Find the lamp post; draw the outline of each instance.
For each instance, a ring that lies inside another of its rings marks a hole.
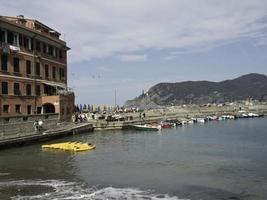
[[[117,105],[117,92],[115,88],[115,109]]]

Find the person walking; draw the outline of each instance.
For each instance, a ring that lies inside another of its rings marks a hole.
[[[38,129],[39,133],[40,133],[43,127],[41,126],[43,126],[43,122],[42,119],[39,119],[38,124]]]
[[[35,120],[33,126],[35,133],[39,132],[38,131],[38,122],[39,121]]]
[[[143,114],[143,118],[147,117],[146,116],[145,111]]]

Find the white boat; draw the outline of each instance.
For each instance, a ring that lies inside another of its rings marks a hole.
[[[200,123],[205,123],[206,122],[205,118],[197,118],[196,121]]]
[[[156,131],[161,130],[161,126],[159,125],[145,124],[143,125],[132,125],[132,128],[133,126],[136,130],[147,131]]]

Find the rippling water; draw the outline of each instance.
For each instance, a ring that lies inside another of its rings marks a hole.
[[[115,199],[174,199],[207,200],[226,199],[233,200],[244,199],[267,200],[267,118],[259,119],[244,119],[229,121],[211,122],[204,124],[198,124],[163,130],[160,132],[113,131],[92,133],[68,137],[52,142],[71,141],[78,141],[94,143],[98,147],[94,151],[71,153],[59,151],[44,151],[40,148],[40,144],[4,150],[0,151],[0,199]]]

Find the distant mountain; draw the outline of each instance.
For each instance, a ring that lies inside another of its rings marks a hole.
[[[190,81],[174,83],[160,83],[150,88],[148,92],[139,96],[132,100],[128,100],[124,105],[130,106],[153,107],[157,105],[172,105],[195,104],[220,103],[244,100],[251,98],[255,100],[263,101],[267,101],[267,76],[260,74],[252,73],[237,78],[232,80],[226,80],[221,82],[199,81]]]

